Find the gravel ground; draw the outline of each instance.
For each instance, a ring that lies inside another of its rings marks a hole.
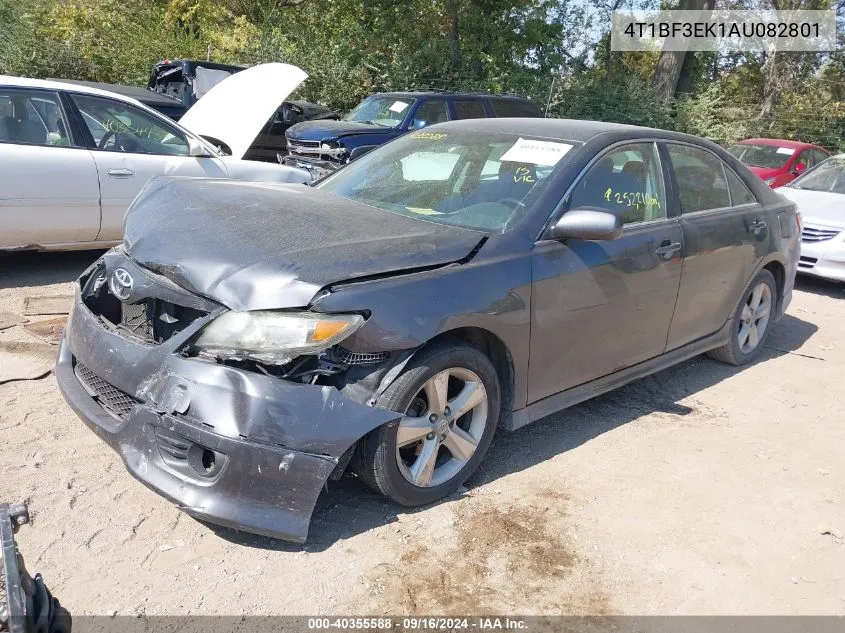
[[[75,614],[562,614],[845,614],[845,474],[842,376],[845,360],[845,291],[829,283],[800,279],[788,316],[776,325],[761,361],[741,371],[700,357],[511,434],[501,432],[480,471],[468,483],[467,490],[433,506],[409,511],[382,500],[352,478],[331,486],[319,501],[306,547],[207,526],[185,515],[127,475],[118,457],[86,429],[63,402],[52,376],[0,385],[0,500],[28,502],[34,523],[19,532],[18,542],[30,570],[42,572],[53,593]],[[70,293],[70,282],[97,254],[28,254],[0,257],[0,310],[21,314],[25,296]],[[35,339],[18,326],[0,332],[0,348]]]

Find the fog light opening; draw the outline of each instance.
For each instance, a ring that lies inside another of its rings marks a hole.
[[[225,458],[223,454],[198,444],[192,444],[188,452],[188,464],[192,471],[198,475],[205,478],[211,478],[217,475],[221,470],[224,464]]]
[[[206,472],[213,470],[215,465],[215,453],[208,449],[203,449],[201,459],[201,463]]]

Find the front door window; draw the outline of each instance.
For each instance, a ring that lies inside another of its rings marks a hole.
[[[112,151],[148,154],[186,156],[190,153],[186,137],[180,131],[139,108],[114,100],[86,95],[73,95],[73,99],[92,137],[97,149]]]
[[[634,143],[612,150],[599,159],[575,187],[570,198],[569,209],[589,207],[606,210],[621,216],[625,224],[661,219],[666,217],[666,209],[663,179],[657,151],[654,143]]]

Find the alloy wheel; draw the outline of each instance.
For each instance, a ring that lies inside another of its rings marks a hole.
[[[757,348],[765,333],[770,320],[772,309],[772,292],[770,287],[767,283],[761,282],[750,293],[741,312],[737,338],[740,349],[743,354],[750,354]]]
[[[475,452],[483,436],[488,420],[488,397],[483,382],[474,372],[464,368],[451,368],[439,372],[427,380],[412,400],[397,429],[396,454],[399,470],[408,482],[418,487],[434,487],[445,483],[461,471]]]

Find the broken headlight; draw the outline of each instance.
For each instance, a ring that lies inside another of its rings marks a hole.
[[[284,364],[300,355],[309,354],[318,354],[349,336],[363,324],[365,318],[356,314],[339,315],[304,312],[284,312],[262,311],[249,312],[229,311],[222,314],[204,328],[194,344],[200,351],[216,356],[239,360],[248,359],[271,364]]]

